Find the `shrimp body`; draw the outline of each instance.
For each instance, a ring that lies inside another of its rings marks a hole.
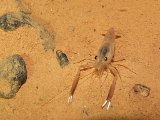
[[[98,51],[97,56],[95,56],[96,61],[95,62],[94,68],[98,70],[102,70],[107,68],[109,63],[111,63],[112,60],[114,56],[115,48],[115,33],[113,28],[110,28],[106,34],[101,46]]]
[[[68,103],[71,103],[72,101],[73,95],[78,84],[80,76],[81,71],[83,71],[94,68],[99,74],[100,75],[102,75],[103,72],[108,70],[109,69],[111,73],[114,77],[114,78],[110,87],[108,95],[103,105],[102,104],[102,108],[106,106],[107,104],[107,108],[108,110],[111,103],[111,100],[113,96],[115,88],[117,77],[118,79],[118,72],[116,68],[111,65],[111,63],[114,57],[115,49],[115,32],[113,28],[110,28],[105,35],[104,39],[98,51],[97,56],[95,56],[95,62],[92,64],[81,65],[78,70],[77,75],[76,75],[72,85],[72,87],[70,91],[70,94],[68,99]]]

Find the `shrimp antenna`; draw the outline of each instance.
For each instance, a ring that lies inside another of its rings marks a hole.
[[[124,65],[118,64],[114,64],[125,68],[126,68],[126,69],[135,74],[136,74],[134,71]]]

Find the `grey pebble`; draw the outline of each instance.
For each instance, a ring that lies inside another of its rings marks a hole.
[[[149,96],[150,92],[150,88],[144,85],[140,84],[135,84],[133,88],[134,92],[134,93],[139,94],[145,97]]]
[[[44,26],[40,24],[36,21],[30,18],[29,15],[27,15],[23,13],[18,13],[10,12],[5,14],[0,17],[0,28],[6,32],[11,31],[13,31],[19,28],[19,27],[23,27],[25,25],[29,25],[27,26],[33,27],[39,30],[39,35],[41,39],[40,38],[41,42],[41,43],[45,51],[51,50],[50,49],[54,51],[55,47],[55,41],[54,41],[55,39],[54,34],[53,32],[49,32]]]
[[[69,62],[68,58],[66,54],[60,50],[57,50],[56,53],[57,59],[59,63],[62,68],[67,65],[69,64]]]
[[[27,72],[25,63],[23,59],[20,55],[15,54],[15,55],[7,57],[8,58],[2,59],[0,61],[0,97],[3,98],[7,99],[12,98],[14,97],[22,85],[26,82],[27,76]]]

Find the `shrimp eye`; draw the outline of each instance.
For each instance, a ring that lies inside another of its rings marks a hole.
[[[95,58],[96,60],[98,56],[95,56]]]
[[[107,61],[109,59],[106,57],[104,57],[104,60]]]

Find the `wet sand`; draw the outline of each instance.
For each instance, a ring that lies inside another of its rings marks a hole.
[[[41,44],[39,35],[37,29],[25,26],[17,29],[17,30],[9,32],[0,31],[0,58],[3,58],[12,54],[20,54],[24,59],[27,65],[28,77],[26,82],[18,92],[15,98],[11,99],[0,99],[0,119],[5,120],[76,120],[156,120],[160,119],[160,64],[160,44],[159,40],[160,36],[160,24],[159,20],[160,10],[160,0],[152,0],[148,1],[140,0],[133,1],[121,0],[118,1],[114,0],[45,0],[41,1],[31,0],[24,0],[24,3],[28,8],[31,13],[30,16],[46,27],[47,29],[55,34],[55,41],[56,47],[54,52],[50,50],[46,52]],[[122,37],[116,40],[116,48],[115,59],[120,59],[125,58],[126,60],[119,63],[131,68],[137,74],[134,74],[123,67],[117,66],[121,76],[121,80],[118,79],[114,96],[112,100],[112,106],[108,111],[100,108],[107,95],[113,76],[109,74],[101,89],[99,83],[101,82],[96,75],[82,78],[91,72],[90,70],[82,73],[80,82],[74,96],[73,103],[70,105],[67,104],[67,99],[70,88],[79,65],[87,63],[72,64],[85,58],[89,58],[93,59],[104,37],[100,34],[105,34],[110,27],[114,27],[116,31],[116,34]],[[13,0],[1,0],[0,7],[0,16],[8,12],[18,12],[21,10],[18,4]],[[147,86],[151,89],[150,95],[147,97],[136,95],[131,92],[132,87],[136,84],[143,84]],[[57,62],[55,51],[59,49],[63,51],[67,54],[70,61],[69,65],[62,69]]]

